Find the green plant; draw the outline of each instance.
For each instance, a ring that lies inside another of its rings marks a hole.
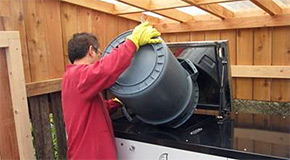
[[[56,129],[55,124],[53,119],[53,115],[51,112],[49,115],[51,130],[53,144],[54,154],[55,159],[58,160],[58,149],[57,144]]]

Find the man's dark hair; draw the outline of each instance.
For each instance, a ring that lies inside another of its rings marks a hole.
[[[75,60],[80,59],[86,56],[87,51],[88,52],[90,45],[92,45],[94,50],[97,52],[99,45],[98,39],[92,34],[84,32],[82,33],[78,33],[74,34],[72,38],[68,41],[68,49],[69,59],[72,64]]]

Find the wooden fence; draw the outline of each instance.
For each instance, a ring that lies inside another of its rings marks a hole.
[[[66,137],[66,133],[64,128],[64,124],[62,112],[61,101],[61,96],[60,92],[50,93],[41,95],[33,96],[28,98],[29,104],[30,115],[32,124],[33,136],[33,141],[35,149],[35,154],[37,159],[56,159],[54,158],[62,159],[66,159],[67,144]],[[55,146],[53,146],[53,139],[56,140],[56,144],[54,140]],[[55,148],[57,148],[57,155],[55,155]],[[53,123],[51,120],[50,114],[53,118]],[[56,135],[56,137],[52,137],[52,133]]]

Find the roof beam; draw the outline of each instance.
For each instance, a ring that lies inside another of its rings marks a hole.
[[[234,17],[234,13],[233,12],[229,10],[224,7],[217,4],[210,4],[200,5],[196,4],[196,0],[181,0],[188,3],[209,13],[218,17],[222,19],[230,18]]]
[[[282,11],[282,8],[277,5],[274,1],[270,0],[251,0],[251,2],[252,2],[259,7],[269,14],[272,15],[274,15],[282,13],[283,9]]]
[[[121,2],[135,7],[158,14],[170,19],[180,22],[186,22],[193,19],[193,16],[190,15],[182,12],[175,9],[171,9],[170,11],[163,10],[165,11],[152,11],[150,8],[151,1],[149,0],[117,0]]]
[[[245,1],[243,0],[193,0],[194,3],[198,5],[212,4],[217,3],[233,2],[240,1]]]
[[[119,15],[121,17],[129,19],[135,21],[139,22],[141,21],[141,17],[145,20],[151,23],[152,24],[156,24],[160,22],[160,20],[161,19],[150,16],[140,13],[133,13],[129,14]]]
[[[115,11],[114,6],[113,4],[108,3],[96,0],[60,0],[60,1],[69,3],[80,6],[103,12],[111,14]]]
[[[105,2],[97,0],[61,0],[59,1],[64,2],[80,6],[88,8],[94,10],[100,11],[105,13],[112,14],[114,15],[117,11],[116,12],[116,8],[114,4],[112,4]],[[132,20],[140,22],[140,18],[142,14],[138,11],[136,11],[136,7],[134,10],[134,12],[138,12],[136,13],[138,14],[128,14],[127,16],[123,15],[124,16],[119,15],[117,16]],[[159,22],[159,19],[151,16],[146,15],[148,21],[154,24]],[[132,9],[134,7],[128,7]]]
[[[140,13],[144,11],[143,9],[138,8],[128,5],[121,3],[117,4],[119,5],[115,5],[115,10],[114,14],[117,15],[125,13],[129,14],[134,13]]]
[[[267,15],[251,17],[247,17],[226,19],[222,21],[220,20],[197,21],[193,22],[183,23],[171,23],[153,25],[162,33],[169,33],[182,32],[203,31],[220,30],[235,29],[254,28],[267,27],[286,26],[290,26],[290,14],[280,14],[282,15],[271,16]]]
[[[193,16],[190,15],[183,12],[179,11],[175,9],[169,9],[165,10],[153,11],[154,12],[170,19],[174,19],[171,17],[175,17],[176,19],[177,20],[181,22],[185,22],[192,21],[194,20]]]
[[[179,0],[151,0],[150,9],[152,11],[158,10],[171,9],[185,7],[187,7],[191,5],[187,3]]]

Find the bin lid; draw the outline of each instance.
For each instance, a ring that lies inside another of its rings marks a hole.
[[[161,73],[164,67],[165,57],[166,52],[168,51],[166,45],[163,43],[159,44],[153,44],[142,46],[139,49],[132,59],[131,64],[118,78],[116,82],[110,89],[113,93],[121,94],[124,95],[137,93],[145,89],[155,82]],[[124,42],[126,37],[132,33],[132,31],[127,31],[120,35],[111,42],[106,49],[103,56],[110,54],[111,50],[119,45]]]

